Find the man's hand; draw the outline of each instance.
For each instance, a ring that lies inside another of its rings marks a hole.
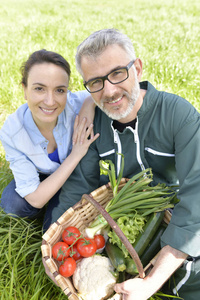
[[[135,279],[130,279],[122,283],[118,284],[115,285],[115,288],[114,288],[117,293],[119,293],[123,294],[123,295],[122,299],[125,300],[134,300],[132,299],[144,300],[148,299],[152,294],[152,292],[149,287],[147,281],[146,283],[145,279],[137,278]]]
[[[119,284],[116,284],[114,289],[118,293],[122,293],[123,295],[122,299],[125,300],[134,300],[132,299],[146,300],[156,293],[170,277],[182,264],[187,257],[187,254],[186,254],[167,245],[167,246],[163,247],[160,252],[154,266],[148,276],[143,279],[137,278],[131,279]]]

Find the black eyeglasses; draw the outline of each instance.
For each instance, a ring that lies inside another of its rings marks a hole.
[[[112,84],[116,84],[120,83],[124,81],[129,77],[129,73],[128,71],[131,67],[135,61],[133,60],[125,67],[115,69],[105,76],[92,79],[86,82],[84,82],[84,86],[87,90],[88,92],[93,93],[97,92],[103,89],[105,80],[107,80]]]

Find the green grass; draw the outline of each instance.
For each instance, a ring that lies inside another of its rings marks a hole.
[[[20,74],[19,70],[21,65],[33,51],[43,48],[58,52],[64,56],[71,64],[72,74],[69,87],[73,91],[83,89],[82,80],[75,68],[74,58],[78,44],[92,32],[103,28],[114,27],[129,35],[135,46],[136,55],[143,60],[143,80],[148,80],[161,90],[175,93],[185,98],[190,102],[200,111],[200,58],[199,35],[200,4],[198,0],[193,1],[185,0],[143,0],[139,1],[129,0],[124,1],[118,0],[101,1],[89,0],[41,0],[0,0],[0,39],[1,43],[0,52],[0,127],[2,126],[7,116],[18,108],[24,101],[20,80]],[[1,239],[0,244],[0,291],[1,299],[15,300],[26,299],[32,300],[51,299],[59,300],[65,298],[58,288],[53,285],[45,274],[41,260],[40,246],[41,242],[41,225],[37,222],[31,224],[23,220],[10,218],[1,211],[0,220]],[[0,146],[0,194],[12,177],[9,167],[5,160],[5,154],[2,146]]]
[[[1,227],[0,230],[1,241],[0,254],[1,259],[0,262],[0,290],[1,300],[20,299],[37,300],[56,299],[54,300],[63,299],[62,294],[60,292],[60,288],[56,287],[48,278],[45,273],[41,260],[41,253],[40,249],[41,243],[41,224],[37,221],[31,222],[21,219],[17,219],[7,216],[0,210]]]

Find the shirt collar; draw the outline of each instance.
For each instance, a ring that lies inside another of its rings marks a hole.
[[[34,144],[40,144],[46,141],[45,137],[42,135],[38,128],[33,119],[32,114],[29,108],[28,108],[25,113],[24,118],[24,126],[28,133],[31,139]],[[64,117],[64,113],[62,112],[58,117],[58,121],[56,127],[53,129],[56,130],[59,128],[59,131],[63,130],[61,129],[63,128],[59,125],[63,124]],[[62,132],[61,133],[62,135]]]
[[[41,133],[35,123],[33,119],[32,114],[29,108],[28,108],[25,113],[24,118],[24,126],[29,135],[31,139],[34,144],[40,144],[44,142],[45,140],[44,136]]]

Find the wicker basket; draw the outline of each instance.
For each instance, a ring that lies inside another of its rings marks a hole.
[[[42,245],[41,247],[44,264],[46,264],[52,276],[67,297],[71,300],[78,300],[80,299],[75,288],[74,287],[71,278],[66,278],[58,273],[59,264],[61,264],[52,257],[52,249],[53,245],[62,239],[62,233],[64,229],[68,226],[76,226],[83,233],[85,228],[96,218],[99,214],[95,207],[82,197],[82,198],[77,204],[70,208],[54,223],[50,227],[43,236]],[[110,201],[113,196],[111,187],[110,182],[92,192],[90,195],[104,207]],[[155,258],[145,267],[145,272],[154,265],[156,258]],[[169,223],[171,215],[166,212],[164,219],[165,223]],[[125,185],[128,179],[123,178],[120,183],[119,190]],[[121,298],[116,297],[117,300]]]

